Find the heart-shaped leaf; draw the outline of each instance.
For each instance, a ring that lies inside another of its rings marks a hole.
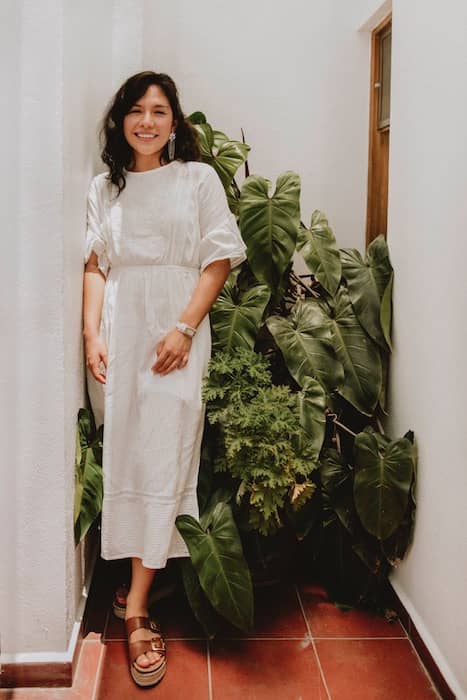
[[[314,212],[314,218],[310,227],[308,240],[302,248],[301,253],[308,267],[314,276],[329,294],[333,297],[336,292],[340,282],[342,274],[342,267],[339,252],[334,235],[325,217],[319,212]]]
[[[270,298],[270,292],[266,285],[258,284],[251,286],[245,290],[240,290],[236,284],[236,271],[234,270],[226,282],[210,314],[214,335],[214,347],[230,353],[234,348],[242,347],[253,348],[254,346],[265,308]]]
[[[225,188],[229,188],[238,169],[245,161],[251,146],[238,141],[231,140],[222,132],[213,130],[210,124],[201,120],[201,117],[192,124],[196,131],[203,161],[213,166],[220,178]]]
[[[333,346],[339,360],[344,368],[344,382],[338,392],[361,412],[367,415],[372,415],[381,392],[382,382],[382,372],[381,357],[378,348],[364,331],[355,314],[346,288],[341,285],[334,299],[329,319],[332,328]]]
[[[343,274],[346,281],[351,301],[358,319],[369,336],[385,350],[387,346],[381,325],[380,312],[381,301],[384,293],[390,281],[392,271],[386,242],[382,236],[378,236],[368,248],[365,262],[357,249],[341,249],[341,255]]]
[[[331,325],[320,304],[314,301],[297,301],[287,317],[277,316],[270,316],[265,323],[282,353],[289,372],[301,387],[305,387],[309,379],[314,377],[330,392],[340,386],[344,377],[343,367],[336,356],[332,342]]]
[[[295,172],[286,171],[278,177],[274,194],[269,195],[270,181],[262,177],[253,175],[246,178],[243,184],[240,197],[239,220],[243,238],[247,246],[248,261],[257,279],[261,282],[267,284],[271,292],[275,293],[280,285],[284,274],[291,261],[295,250],[300,217],[299,197],[300,193],[300,178]]]
[[[238,531],[234,521],[230,505],[220,502],[215,507],[209,522],[205,529],[191,515],[181,515],[176,518],[176,525],[188,547],[193,565],[197,573],[202,588],[212,606],[235,626],[246,632],[251,631],[253,623],[253,591],[250,573],[244,556]]]
[[[382,541],[395,532],[403,520],[407,507],[413,473],[412,444],[405,438],[392,441],[385,445],[368,429],[357,435],[354,442],[355,456],[354,498],[357,511],[361,521],[366,530]]]

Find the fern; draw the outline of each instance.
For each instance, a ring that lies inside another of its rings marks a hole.
[[[235,355],[219,352],[212,357],[203,390],[203,397],[207,404],[208,422],[219,425],[222,445],[214,462],[214,470],[218,472],[229,472],[239,483],[236,498],[237,504],[248,503],[248,526],[264,535],[275,533],[283,524],[284,508],[288,502],[296,511],[313,495],[314,485],[309,478],[315,466],[307,451],[307,444],[300,423],[296,397],[288,386],[273,386],[268,359],[248,349],[239,349]]]

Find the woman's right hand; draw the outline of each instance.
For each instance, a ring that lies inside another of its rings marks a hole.
[[[106,384],[106,374],[100,371],[100,366],[102,362],[107,370],[107,348],[105,343],[99,335],[85,338],[85,345],[86,365],[89,369],[95,379],[102,384]]]

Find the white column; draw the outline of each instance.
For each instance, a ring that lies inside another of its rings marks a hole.
[[[467,614],[464,602],[467,579],[467,475],[465,439],[467,428],[465,405],[466,394],[467,296],[466,266],[467,252],[467,143],[464,132],[467,121],[467,93],[462,89],[467,71],[467,6],[464,0],[441,4],[435,0],[394,0],[392,55],[392,89],[388,243],[396,272],[394,294],[394,354],[391,370],[391,432],[398,436],[410,427],[415,431],[420,451],[415,540],[409,556],[393,580],[422,637],[458,698],[467,698],[467,670],[465,650],[467,635]]]
[[[98,157],[97,124],[117,84],[141,67],[141,41],[142,5],[136,0],[123,11],[120,0],[72,2],[68,0],[5,0],[0,7],[2,105],[0,112],[2,130],[1,225],[0,359],[2,368],[0,437],[2,448],[0,503],[0,550],[3,554],[0,575],[0,636],[2,662],[65,658],[75,624],[87,565],[79,547],[75,551],[73,535],[74,460],[76,419],[79,407],[84,406],[84,382],[81,333],[82,286],[86,193],[90,177],[104,168]]]

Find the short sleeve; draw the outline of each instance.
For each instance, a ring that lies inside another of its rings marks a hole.
[[[208,165],[208,173],[199,185],[199,217],[201,238],[200,245],[200,269],[201,273],[212,262],[229,258],[231,269],[246,260],[246,247],[241,237],[235,216],[230,211],[222,182],[214,169]]]
[[[87,263],[93,250],[97,254],[98,260],[98,266],[102,273],[107,276],[110,265],[110,261],[107,255],[106,246],[106,240],[104,226],[104,218],[99,193],[96,184],[96,177],[91,182],[88,193],[87,206],[87,226],[85,244],[84,262]]]

